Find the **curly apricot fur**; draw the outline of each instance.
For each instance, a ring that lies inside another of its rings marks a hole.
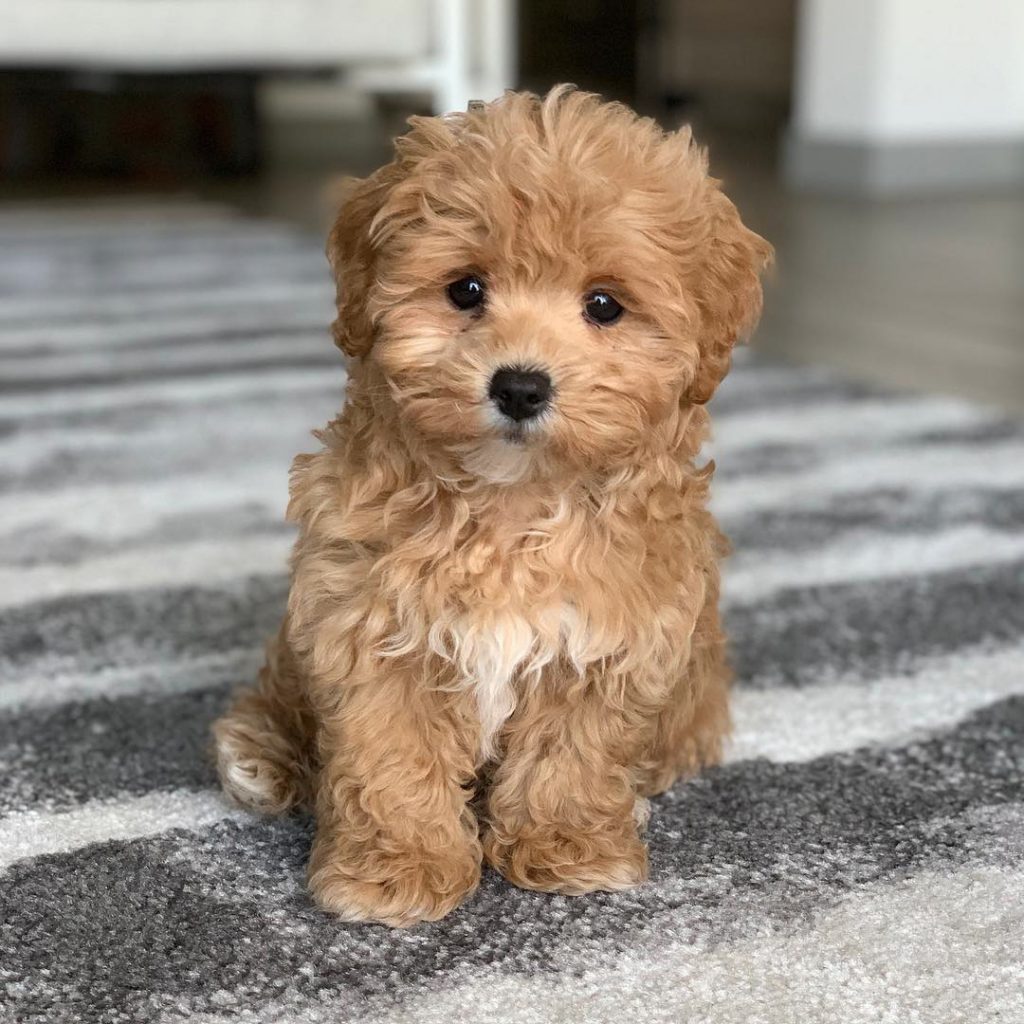
[[[728,369],[732,346],[756,321],[769,245],[743,226],[686,130],[670,135],[621,106],[563,87],[543,98],[515,93],[472,113],[413,120],[391,163],[350,189],[327,249],[340,289],[335,338],[352,360],[344,412],[317,435],[323,447],[293,463],[289,515],[299,524],[287,615],[258,685],[216,725],[222,776],[229,793],[260,810],[279,811],[304,802],[318,815],[309,882],[318,902],[346,918],[406,925],[443,916],[475,889],[483,857],[518,885],[568,894],[630,886],[645,878],[647,856],[637,828],[644,798],[718,758],[729,725],[724,640],[718,617],[718,562],[725,544],[706,506],[713,467],[695,464],[709,424],[705,404]],[[543,368],[554,382],[553,406],[524,429],[513,432],[488,401],[487,382],[497,367],[512,364]],[[583,296],[597,285],[614,293],[628,312],[614,325],[599,327],[581,316]],[[446,298],[445,285],[471,271],[487,281],[487,303],[474,314],[459,310]]]

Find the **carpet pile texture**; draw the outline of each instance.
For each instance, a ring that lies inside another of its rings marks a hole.
[[[734,738],[725,764],[653,801],[650,882],[631,893],[569,898],[523,893],[488,872],[478,893],[448,920],[402,932],[340,923],[314,908],[304,889],[308,820],[259,821],[222,803],[208,755],[209,727],[234,688],[251,679],[283,606],[291,531],[283,522],[288,461],[342,402],[343,370],[328,335],[332,293],[319,243],[295,229],[243,219],[217,207],[179,202],[0,212],[0,1021],[337,1024],[628,1022],[740,1024],[1024,1021],[1024,425],[951,398],[893,396],[827,374],[742,358],[716,401],[716,508],[734,543],[724,596],[737,673]]]

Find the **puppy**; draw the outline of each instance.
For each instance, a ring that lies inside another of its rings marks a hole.
[[[724,541],[706,505],[713,466],[694,466],[709,423],[705,405],[728,370],[732,346],[756,322],[770,246],[743,225],[686,129],[672,135],[618,105],[561,86],[544,98],[516,93],[465,114],[413,119],[390,164],[353,186],[330,236],[328,254],[339,285],[335,341],[351,359],[347,401],[342,414],[317,434],[322,449],[293,462],[289,516],[299,525],[287,611],[258,681],[214,727],[220,778],[233,799],[263,813],[308,806],[317,816],[308,880],[316,901],[343,918],[404,926],[445,916],[477,887],[483,859],[520,887],[569,894],[633,887],[646,877],[647,854],[638,829],[648,797],[718,758],[728,727],[726,656],[717,605]]]

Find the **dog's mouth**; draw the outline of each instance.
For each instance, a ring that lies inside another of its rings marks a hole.
[[[500,414],[490,416],[491,436],[513,447],[520,448],[542,444],[548,435],[551,420],[550,413],[520,421]]]

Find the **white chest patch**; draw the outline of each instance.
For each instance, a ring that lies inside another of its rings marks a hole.
[[[493,755],[496,736],[515,708],[516,698],[512,680],[517,671],[531,660],[536,644],[536,632],[525,619],[513,613],[502,613],[485,622],[470,622],[461,619],[453,631],[456,637],[458,665],[465,684],[475,692],[481,728],[481,759],[485,760]]]
[[[495,752],[495,741],[503,725],[515,710],[517,678],[527,686],[542,668],[563,652],[580,671],[589,662],[605,655],[607,651],[592,649],[591,639],[580,617],[570,605],[553,608],[538,620],[532,621],[513,611],[497,612],[487,616],[462,616],[450,626],[448,633],[453,645],[446,653],[456,664],[464,686],[475,693],[481,730],[481,760],[488,760]]]

